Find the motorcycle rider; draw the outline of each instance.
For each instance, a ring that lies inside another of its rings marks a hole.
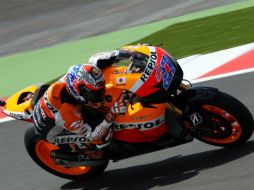
[[[101,107],[98,105],[103,104],[105,92],[105,83],[100,69],[103,69],[123,59],[129,59],[131,64],[129,66],[128,70],[132,72],[141,72],[145,69],[146,63],[140,55],[125,51],[119,50],[115,50],[108,52],[103,52],[93,55],[88,61],[89,65],[75,65],[71,67],[62,81],[59,81],[50,86],[48,90],[36,105],[34,109],[33,116],[36,129],[37,132],[45,137],[50,143],[55,143],[56,136],[61,133],[63,129],[73,132],[82,136],[91,142],[85,144],[84,151],[88,151],[89,157],[99,158],[103,157],[103,149],[100,149],[109,145],[109,141],[111,136],[111,125],[117,115],[122,115],[127,111],[128,102],[120,98],[105,116],[102,122],[95,127],[91,127],[86,121],[86,116],[82,117],[83,107],[97,108]],[[89,147],[98,148],[94,151],[89,151]],[[99,148],[101,151],[97,151]]]
[[[100,158],[104,156],[103,147],[106,147],[109,143],[111,135],[111,125],[117,115],[125,113],[127,108],[126,101],[120,100],[114,103],[113,107],[105,114],[103,116],[103,120],[96,127],[91,127],[86,121],[86,116],[82,114],[84,109],[97,109],[104,103],[105,89],[105,82],[101,70],[94,65],[82,64],[71,66],[64,78],[54,83],[53,83],[39,100],[34,107],[33,116],[36,132],[49,142],[55,144],[57,144],[56,140],[58,135],[63,132],[64,129],[70,132],[86,138],[86,143],[81,145],[84,151],[83,153],[92,158]],[[74,149],[81,147],[76,145],[81,142],[74,142],[74,141],[69,144]]]

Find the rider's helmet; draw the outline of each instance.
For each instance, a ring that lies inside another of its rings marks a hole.
[[[129,62],[129,66],[127,68],[126,73],[135,73],[136,80],[132,80],[132,84],[128,84],[131,86],[129,90],[137,95],[142,98],[149,102],[154,101],[162,102],[169,99],[171,95],[176,92],[176,90],[183,78],[183,72],[175,58],[161,47],[153,46],[146,44],[138,44],[138,45],[122,47],[120,50],[130,54]]]
[[[105,82],[104,78],[100,69],[94,66],[86,64],[80,65],[82,64],[78,64],[71,67],[69,69],[66,76],[66,84],[67,90],[71,96],[79,102],[84,104],[95,103],[99,103],[104,102],[105,92]]]

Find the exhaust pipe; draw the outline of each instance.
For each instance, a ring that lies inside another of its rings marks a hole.
[[[107,162],[109,160],[94,160],[85,156],[86,155],[78,154],[80,153],[67,152],[59,150],[55,150],[51,151],[51,158],[53,158],[54,160],[58,160],[62,161],[60,162],[55,163],[58,164],[68,168],[68,167],[81,166],[98,166],[103,164]]]

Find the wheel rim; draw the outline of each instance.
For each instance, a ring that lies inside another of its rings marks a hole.
[[[242,129],[241,126],[237,120],[233,115],[226,111],[222,109],[215,106],[209,105],[203,105],[202,108],[202,110],[208,113],[216,115],[221,117],[222,118],[221,121],[218,121],[219,124],[221,124],[223,125],[222,126],[218,126],[218,130],[214,130],[214,134],[216,135],[216,133],[219,135],[227,130],[227,132],[228,134],[223,138],[206,137],[202,137],[204,140],[212,143],[221,144],[228,144],[232,143],[236,141],[240,138],[242,133]],[[214,118],[214,120],[219,120],[218,118]],[[228,123],[225,125],[222,124]]]
[[[36,143],[35,148],[35,152],[40,161],[48,167],[58,172],[68,175],[79,175],[84,174],[90,171],[91,167],[85,166],[79,167],[81,166],[77,167],[66,168],[55,164],[50,155],[51,151],[54,150],[58,149],[58,147],[49,143],[44,140],[40,140]]]

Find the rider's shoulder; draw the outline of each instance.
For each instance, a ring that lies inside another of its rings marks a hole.
[[[58,82],[54,82],[56,83],[51,84],[48,90],[48,96],[55,98],[60,99],[62,91],[63,91],[64,88],[65,90],[66,84],[66,83],[59,81]]]

